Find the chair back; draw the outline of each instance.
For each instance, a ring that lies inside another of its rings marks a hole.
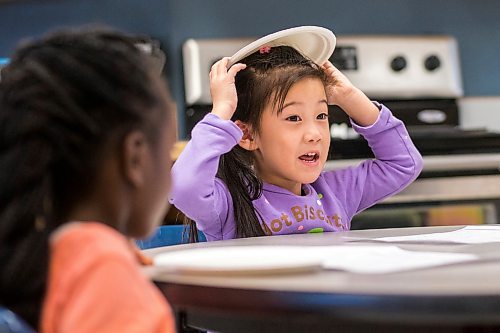
[[[165,246],[176,245],[186,243],[188,243],[188,234],[185,229],[184,225],[164,225],[157,228],[156,232],[150,237],[146,239],[142,240],[137,240],[136,243],[140,249],[146,249]],[[199,230],[198,235],[199,241],[202,242],[206,241],[205,235]]]
[[[8,309],[4,307],[0,306],[0,333],[36,333],[26,322],[13,312]]]

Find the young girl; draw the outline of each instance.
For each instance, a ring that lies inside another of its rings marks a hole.
[[[0,304],[12,310],[44,333],[63,332],[174,332],[171,310],[161,294],[142,273],[128,237],[144,238],[159,224],[168,206],[164,199],[169,194],[171,161],[169,152],[174,141],[172,106],[168,91],[150,56],[136,46],[131,37],[107,30],[81,30],[60,32],[21,47],[14,54],[9,65],[2,69],[0,88],[0,247]]]
[[[192,130],[192,138],[173,167],[174,185],[171,200],[188,218],[193,219],[209,240],[268,235],[347,230],[353,215],[400,191],[418,176],[422,167],[422,159],[409,137],[403,123],[394,117],[386,107],[372,102],[329,62],[319,66],[308,60],[292,47],[280,46],[259,50],[227,69],[228,58],[223,59],[213,65],[210,75],[213,110]],[[335,103],[349,115],[354,129],[366,138],[376,157],[357,166],[338,171],[322,172],[329,151],[330,137],[327,107]]]

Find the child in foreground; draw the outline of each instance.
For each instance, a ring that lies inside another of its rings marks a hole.
[[[315,64],[289,45],[262,48],[228,68],[229,58],[224,58],[213,65],[209,76],[214,109],[193,128],[191,139],[173,167],[174,185],[170,201],[197,225],[209,240],[217,240],[256,236],[349,230],[352,217],[359,212],[400,191],[417,178],[422,168],[422,158],[412,142],[402,122],[394,117],[389,109],[382,105],[371,101],[328,61],[323,64]],[[351,119],[353,128],[367,140],[376,159],[364,161],[358,166],[336,171],[323,171],[330,145],[330,130],[328,120],[328,105],[337,105],[346,112]]]
[[[0,278],[0,303],[15,312],[43,333],[70,332],[174,332],[171,309],[161,294],[141,271],[139,262],[129,239],[146,237],[161,221],[169,204],[164,202],[170,188],[170,150],[174,141],[173,109],[168,90],[151,57],[136,46],[133,38],[110,30],[69,30],[56,33],[18,48],[12,57],[10,64],[2,69],[0,93],[0,260],[2,271]]]

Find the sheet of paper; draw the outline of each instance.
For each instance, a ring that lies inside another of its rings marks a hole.
[[[307,251],[314,251],[318,257],[323,258],[323,267],[326,269],[344,270],[357,273],[366,273],[377,274],[424,268],[466,262],[479,259],[476,255],[463,253],[425,252],[409,251],[401,249],[395,246],[352,246],[344,245],[342,246],[318,246],[306,247]]]
[[[399,243],[401,242],[424,243],[448,243],[471,244],[477,244],[493,242],[500,242],[500,225],[477,225],[475,226],[468,226],[454,231],[437,233],[423,234],[403,236],[383,237],[372,239],[376,241],[391,242]]]
[[[297,269],[311,266],[317,269],[321,267],[328,270],[340,270],[364,274],[378,274],[425,268],[471,261],[479,259],[476,255],[463,253],[421,252],[404,250],[394,245],[380,244],[376,245],[342,245],[320,246],[254,246],[220,247],[189,249],[167,252],[155,256],[154,266],[173,272],[180,272],[192,274],[216,273],[235,274],[242,271],[253,274],[262,273],[271,274],[275,272],[281,274],[285,271],[298,271]]]

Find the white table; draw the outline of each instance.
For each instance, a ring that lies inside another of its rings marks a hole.
[[[481,260],[467,263],[386,274],[358,274],[341,271],[322,270],[318,272],[286,275],[251,276],[190,276],[159,272],[152,268],[148,272],[172,305],[178,315],[180,331],[188,332],[184,325],[225,332],[381,332],[500,332],[500,242],[474,245],[446,244],[397,244],[403,249],[419,251],[459,252],[476,254]],[[305,234],[252,238],[206,243],[191,244],[147,250],[148,255],[153,256],[163,252],[195,247],[225,247],[247,245],[346,245],[349,237],[375,238],[385,236],[407,235],[456,230],[460,227],[426,227],[418,228],[380,229],[318,234]],[[375,244],[369,241],[356,243],[365,243]]]

